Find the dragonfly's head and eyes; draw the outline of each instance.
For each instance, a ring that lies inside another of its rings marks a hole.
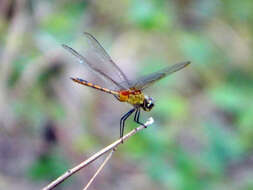
[[[149,96],[145,96],[142,106],[143,110],[145,111],[149,111],[153,108],[154,104],[154,100],[150,97]]]

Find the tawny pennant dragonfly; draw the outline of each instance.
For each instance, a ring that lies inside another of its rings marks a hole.
[[[141,77],[134,81],[130,81],[124,73],[114,62],[104,49],[99,43],[92,35],[88,33],[84,33],[85,38],[88,43],[88,47],[84,53],[85,54],[80,54],[72,48],[66,45],[62,46],[78,59],[80,63],[88,67],[92,71],[100,78],[104,80],[108,84],[108,88],[102,87],[87,81],[80,78],[71,78],[74,82],[111,94],[117,98],[118,101],[130,103],[133,107],[131,110],[121,117],[120,122],[120,137],[122,137],[124,132],[125,121],[131,114],[135,112],[134,121],[140,125],[144,125],[140,120],[140,113],[141,109],[148,112],[154,107],[154,101],[151,97],[146,95],[142,92],[143,90],[159,80],[185,67],[191,63],[188,61],[179,63],[169,66],[158,71],[145,76]]]

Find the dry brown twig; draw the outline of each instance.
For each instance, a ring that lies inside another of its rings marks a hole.
[[[110,153],[109,153],[104,161],[100,166],[98,169],[87,184],[83,190],[87,190],[88,188],[94,180],[96,177],[104,167],[111,157],[113,153],[115,150],[116,149],[112,149]]]
[[[124,142],[130,137],[137,133],[139,131],[145,128],[143,125],[140,126],[134,129],[125,135],[120,139],[119,139],[114,142],[96,153],[87,159],[71,169],[70,169],[67,171],[62,175],[43,188],[42,190],[50,190],[52,189],[61,183],[69,177],[71,176],[97,159],[108,152],[108,151],[112,150],[112,151],[108,156],[100,167],[87,185],[88,187],[90,182],[91,183],[97,175],[102,169],[111,156],[110,156],[119,145],[123,143],[121,142],[124,141]],[[154,121],[152,117],[146,121],[145,126],[147,126],[151,125]]]

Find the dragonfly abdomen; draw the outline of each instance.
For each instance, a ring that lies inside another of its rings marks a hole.
[[[86,86],[99,90],[104,92],[118,96],[119,94],[118,92],[110,90],[111,89],[104,88],[98,85],[96,85],[94,84],[79,78],[71,78],[73,81]]]

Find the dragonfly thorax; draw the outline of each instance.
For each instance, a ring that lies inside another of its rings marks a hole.
[[[150,97],[143,94],[140,90],[136,90],[130,91],[131,90],[128,90],[124,91],[120,91],[119,94],[118,99],[123,102],[126,102],[134,106],[135,107],[140,107],[145,111],[149,111],[153,108],[154,104],[154,100]]]
[[[143,93],[139,90],[124,90],[126,91],[121,91],[120,90],[118,99],[123,102],[126,102],[135,106],[139,106],[139,105],[143,104],[145,97]]]

